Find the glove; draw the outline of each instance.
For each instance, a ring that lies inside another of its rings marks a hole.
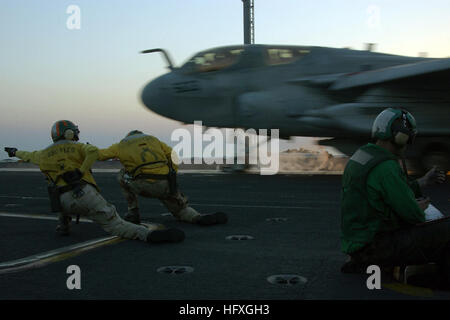
[[[446,180],[446,175],[444,171],[442,171],[438,170],[436,166],[435,166],[425,174],[422,178],[418,179],[419,184],[421,187],[425,187],[435,183],[442,183]]]
[[[10,147],[6,147],[5,146],[4,151],[7,152],[9,157],[15,157],[15,156],[17,149],[17,148]]]

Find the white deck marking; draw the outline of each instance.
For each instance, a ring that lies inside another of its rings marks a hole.
[[[205,173],[214,175],[217,174],[228,174],[227,172],[219,171],[214,169],[210,170],[206,169],[182,169],[177,172],[182,174],[185,173],[197,173],[201,174]],[[41,172],[39,168],[0,168],[0,172]],[[98,173],[118,173],[120,170],[120,168],[113,168],[111,169],[92,169],[93,172]]]
[[[34,219],[49,220],[58,220],[58,218],[59,217],[40,214],[28,214],[16,213],[0,212],[0,217],[5,217],[24,218]],[[92,221],[88,219],[82,218],[80,218],[79,222],[85,222],[92,223]]]
[[[319,208],[311,206],[295,206],[273,205],[260,205],[238,204],[223,204],[193,203],[189,203],[189,205],[196,206],[214,207],[215,206],[240,208],[238,207],[247,208],[256,208],[279,209],[298,209],[319,210],[323,210],[323,208]],[[12,198],[28,200],[31,199],[49,199],[46,197],[40,197],[20,196],[16,196],[0,195],[0,198]],[[338,204],[338,201],[325,201],[323,202],[319,202],[323,205],[324,203],[331,204]],[[314,201],[295,201],[295,203],[310,204]],[[123,202],[122,200],[118,202]]]
[[[279,170],[277,174],[280,175],[342,175],[343,171],[319,171],[285,170]],[[227,175],[231,175],[234,173],[231,171],[225,171],[214,169],[181,169],[177,172],[180,174],[200,174],[217,175],[221,175],[225,174]],[[40,172],[40,168],[0,168],[0,172]],[[109,169],[103,168],[105,169],[92,169],[93,172],[98,173],[117,173],[121,170],[119,168],[115,168]],[[259,169],[251,169],[246,171],[246,174],[260,174]]]
[[[193,203],[189,203],[189,205],[196,206],[205,206],[222,207],[226,207],[247,208],[257,208],[278,209],[306,209],[323,210],[323,208],[310,207],[302,206],[281,206],[261,205],[253,205],[233,204],[209,204]]]
[[[25,200],[36,199],[48,199],[48,197],[40,197],[24,196],[8,195],[0,195],[0,198],[4,198],[21,199]]]

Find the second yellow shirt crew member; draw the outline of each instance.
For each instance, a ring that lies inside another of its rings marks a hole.
[[[190,223],[196,223],[202,225],[222,224],[227,222],[227,215],[222,212],[218,212],[210,214],[201,214],[189,206],[187,199],[177,188],[176,179],[177,168],[176,161],[172,161],[172,149],[155,137],[143,133],[137,130],[133,130],[127,134],[125,138],[118,143],[114,144],[108,148],[99,150],[99,160],[105,160],[114,158],[118,158],[124,167],[120,172],[118,178],[121,187],[128,203],[128,212],[124,219],[131,222],[140,223],[140,214],[138,208],[137,196],[159,199],[178,220]]]

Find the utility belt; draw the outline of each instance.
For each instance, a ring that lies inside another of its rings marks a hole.
[[[138,180],[147,179],[160,180],[164,180],[168,179],[168,175],[154,174],[139,174],[133,179]]]
[[[60,176],[57,177],[55,181],[50,179],[51,182],[48,186],[48,193],[50,201],[51,211],[52,212],[62,213],[63,210],[61,205],[60,196],[66,192],[73,191],[73,198],[79,198],[84,195],[84,191],[81,189],[88,183],[80,178],[83,176],[79,170],[75,170],[66,172]],[[61,178],[68,184],[61,187],[57,185],[57,181]],[[77,215],[77,224],[79,220],[79,215]]]
[[[76,197],[80,197],[85,193],[81,190],[83,186],[84,186],[89,183],[82,180],[80,182],[76,184],[72,184],[61,187],[58,186],[54,184],[53,183],[48,186],[48,192],[50,200],[51,212],[61,212],[62,208],[60,200],[60,196],[65,193],[71,191],[75,191],[75,195]]]
[[[137,170],[138,169],[146,165],[157,163],[158,162],[153,162],[151,163],[146,163],[137,167],[130,173],[126,173],[131,180],[144,180],[148,179],[157,180],[167,180],[169,185],[169,189],[170,195],[175,195],[178,191],[178,187],[176,177],[177,174],[171,163],[172,162],[167,163],[167,164],[169,168],[169,173],[165,175],[161,174],[149,174],[143,173],[139,174],[134,177],[133,176],[133,175]],[[160,162],[162,161],[157,161]]]
[[[80,182],[76,184],[69,184],[65,186],[60,187],[56,188],[58,189],[59,195],[61,195],[67,192],[74,190],[78,188],[81,188],[89,183],[85,182],[87,181],[81,180],[80,181]]]

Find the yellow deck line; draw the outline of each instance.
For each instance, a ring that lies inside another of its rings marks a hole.
[[[78,255],[82,253],[102,246],[109,245],[121,242],[126,240],[115,236],[109,236],[111,237],[106,237],[88,241],[81,243],[57,249],[16,260],[0,263],[0,274],[17,272],[44,266],[48,264],[64,260]]]
[[[387,284],[382,284],[382,287],[407,295],[411,296],[422,297],[433,297],[434,293],[432,289],[421,287],[414,286],[406,284],[400,283],[385,283]]]
[[[88,241],[37,254],[23,258],[0,263],[0,274],[4,274],[23,271],[35,268],[42,267],[51,263],[57,262],[77,256],[84,252],[100,247],[122,242],[128,240],[115,236],[109,236]],[[56,217],[27,214],[13,214],[0,212],[0,216],[24,218],[30,218],[52,220],[57,220]],[[150,223],[140,223],[143,225],[152,230],[162,229],[164,226],[160,224]],[[85,221],[91,222],[89,219]]]

